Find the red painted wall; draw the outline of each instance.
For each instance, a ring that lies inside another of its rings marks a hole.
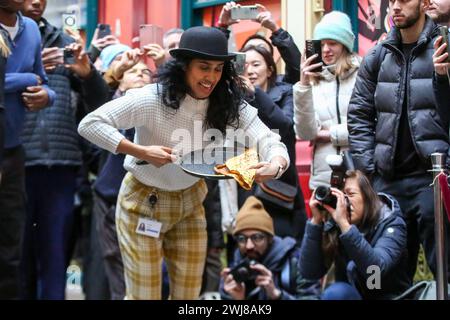
[[[146,20],[148,24],[155,24],[163,28],[164,32],[170,29],[174,28],[179,27],[180,23],[180,16],[181,12],[180,1],[182,0],[147,0]]]
[[[155,24],[163,27],[164,31],[179,26],[180,16],[180,0],[99,0],[99,22],[110,24],[112,29],[113,33],[117,33],[117,20],[120,20],[120,36],[119,38],[122,43],[132,46],[132,38],[139,36],[139,25],[144,24]]]

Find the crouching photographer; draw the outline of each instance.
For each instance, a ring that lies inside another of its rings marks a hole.
[[[318,281],[305,281],[300,279],[298,269],[298,249],[296,245],[296,240],[290,237],[281,238],[274,235],[273,220],[264,208],[262,202],[255,197],[251,196],[246,201],[238,213],[236,219],[236,223],[233,234],[238,245],[234,260],[236,264],[231,268],[225,268],[222,273],[221,290],[221,299],[234,300],[293,300],[300,296],[304,297],[317,293]]]
[[[328,300],[392,299],[407,289],[411,285],[406,274],[407,266],[406,241],[406,225],[401,216],[400,208],[396,200],[385,194],[376,194],[372,187],[368,178],[360,171],[346,171],[342,187],[342,191],[336,188],[331,188],[326,203],[319,201],[315,192],[310,200],[310,206],[312,213],[312,219],[308,221],[299,259],[299,268],[301,277],[310,280],[318,280],[325,276],[334,264],[334,283],[325,288],[321,295],[321,299]]]

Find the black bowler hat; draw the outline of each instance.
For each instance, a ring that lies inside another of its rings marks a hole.
[[[235,54],[228,54],[228,42],[226,36],[219,30],[215,28],[201,26],[199,27],[194,27],[190,28],[183,33],[180,40],[179,48],[170,50],[170,54],[175,58],[180,57],[184,57],[200,59],[227,61],[235,58]]]

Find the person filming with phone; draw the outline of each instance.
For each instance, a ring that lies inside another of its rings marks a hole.
[[[353,33],[350,18],[345,14],[337,11],[333,11],[323,17],[314,32],[314,41],[307,43],[307,49],[302,58],[301,79],[293,88],[294,96],[294,114],[295,130],[298,137],[303,140],[309,140],[314,146],[313,161],[311,167],[311,176],[309,185],[312,190],[321,185],[329,185],[330,169],[325,160],[328,155],[335,154],[348,147],[347,114],[347,108],[351,97],[360,63],[360,59],[353,51],[355,37]]]
[[[279,80],[287,83],[294,84],[300,79],[300,66],[301,54],[291,35],[277,24],[271,12],[259,3],[251,6],[242,6],[233,2],[227,2],[223,7],[218,20],[217,25],[222,32],[229,36],[230,32],[228,27],[246,20],[258,23],[266,29],[271,31],[270,40],[258,32],[248,37],[244,42],[241,49],[253,46],[261,46],[274,55],[274,47],[279,51],[281,58],[286,63],[285,74],[278,76]]]
[[[334,264],[333,274],[335,282],[327,286],[319,298],[327,300],[392,299],[408,289],[411,284],[405,271],[407,266],[406,235],[406,225],[402,217],[399,205],[395,199],[385,194],[377,194],[372,187],[368,178],[361,171],[346,171],[345,179],[342,183],[342,190],[331,188],[331,193],[327,200],[318,197],[318,189],[314,193],[309,202],[312,213],[312,217],[307,224],[304,238],[302,243],[299,264],[301,279],[318,280],[324,277]],[[331,225],[330,218],[334,221]]]
[[[280,238],[274,234],[273,220],[265,209],[261,201],[251,195],[246,201],[236,216],[236,224],[233,231],[233,235],[238,245],[232,268],[226,268],[222,271],[221,294],[222,299],[231,300],[294,300],[298,296],[307,294],[301,290],[302,285],[309,289],[317,287],[317,281],[306,283],[301,283],[298,270],[298,250],[295,239],[290,237]]]
[[[433,56],[434,69],[435,69],[433,80],[434,97],[435,97],[437,111],[444,122],[444,124],[448,129],[450,122],[449,114],[450,106],[450,100],[448,96],[448,93],[450,89],[450,60],[449,31],[447,26],[439,26],[441,36],[437,38],[434,44],[435,52]]]

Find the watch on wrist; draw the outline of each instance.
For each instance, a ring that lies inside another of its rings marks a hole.
[[[274,175],[274,179],[279,179],[282,175],[284,171],[284,167],[282,165],[278,164],[278,170],[275,176]]]

